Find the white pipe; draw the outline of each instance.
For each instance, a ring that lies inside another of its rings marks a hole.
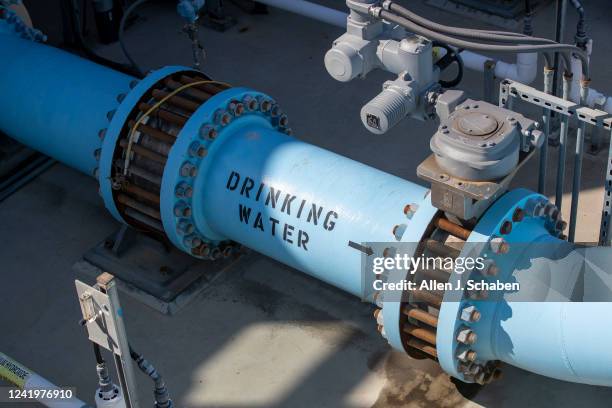
[[[534,82],[537,76],[538,56],[536,53],[529,53],[527,54],[518,54],[516,64],[511,64],[501,61],[496,62],[495,76],[503,79],[507,78],[526,84]]]
[[[0,377],[22,390],[40,394],[41,390],[48,391],[57,391],[59,395],[67,396],[68,390],[63,390],[39,375],[4,354],[0,352]],[[37,396],[35,399],[42,404],[50,408],[81,408],[90,407],[86,403],[73,396],[69,398],[46,398]]]
[[[492,60],[496,62],[495,75],[500,78],[509,79],[517,81],[526,84],[530,84],[535,80],[537,73],[537,54],[518,54],[516,64],[512,64],[497,60],[469,51],[463,51],[461,55],[463,59],[465,67],[476,71],[483,72],[486,60]],[[341,11],[302,0],[257,0],[262,3],[311,18],[333,25],[340,27],[346,27],[347,14]]]
[[[274,7],[278,8],[333,25],[340,27],[346,27],[347,16],[344,12],[303,0],[256,0],[259,2]]]
[[[578,103],[580,102],[580,78],[582,78],[582,67],[581,60],[573,55],[572,54],[571,61],[572,66],[571,68],[573,76],[570,98],[573,102]],[[612,113],[612,97],[606,95],[593,88],[589,88],[587,103],[588,107],[593,107],[596,105],[602,105],[605,112]]]

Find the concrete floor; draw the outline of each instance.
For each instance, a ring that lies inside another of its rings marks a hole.
[[[178,314],[167,318],[127,296],[122,297],[130,340],[138,350],[153,361],[166,378],[174,400],[180,407],[480,407],[608,407],[612,398],[612,389],[555,381],[507,366],[504,377],[469,400],[461,396],[434,362],[413,360],[392,350],[376,331],[371,306],[262,256],[252,253]],[[60,385],[75,386],[80,397],[92,404],[96,373],[91,348],[78,322],[80,316],[71,266],[87,250],[116,229],[117,224],[103,208],[94,180],[58,164],[0,205],[0,257],[4,279],[0,287],[3,311],[0,315],[0,350]],[[296,137],[413,181],[417,164],[429,153],[429,138],[436,124],[405,121],[388,135],[374,136],[362,127],[358,114],[362,105],[378,92],[386,75],[376,72],[366,80],[343,84],[333,81],[323,68],[322,57],[340,30],[274,9],[268,16],[248,16],[237,12],[239,24],[224,34],[203,30],[202,36],[208,55],[205,70],[214,78],[259,89],[274,96],[289,115]],[[172,2],[156,3],[142,9],[143,18],[126,35],[135,58],[148,70],[168,64],[189,64],[189,43],[178,31],[181,24],[173,10]],[[588,242],[597,239],[606,157],[586,156],[578,238]],[[589,1],[588,10],[595,44],[593,86],[612,93],[609,65],[612,45],[607,39],[610,33],[608,1]],[[464,20],[417,3],[415,9],[425,15],[450,24],[465,24]],[[536,34],[551,35],[553,10],[550,6],[536,17]],[[535,161],[520,173],[515,184],[532,188],[536,185]],[[468,72],[463,86],[479,97],[481,86],[479,74]],[[44,19],[44,12],[35,10],[32,14],[55,39],[59,31],[57,23]],[[140,375],[137,389],[145,402],[152,402],[152,385]],[[115,46],[100,51],[111,57],[120,55]],[[341,8],[342,2],[326,2]]]

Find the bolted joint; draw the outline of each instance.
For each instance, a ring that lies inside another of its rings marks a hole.
[[[477,310],[475,306],[471,305],[462,309],[460,316],[460,320],[467,322],[477,322],[479,321],[481,317],[481,313]]]
[[[484,267],[481,272],[484,276],[497,276],[499,272],[499,268],[492,259],[486,259]]]
[[[468,349],[461,351],[457,356],[457,357],[460,361],[465,363],[472,362],[476,361],[477,357],[477,353],[475,351]]]
[[[563,232],[567,227],[568,223],[562,220],[558,220],[555,225],[555,229],[559,232]]]
[[[193,235],[185,237],[183,242],[186,247],[190,248],[194,248],[198,247],[202,244],[202,240],[198,237]]]
[[[192,187],[186,183],[184,182],[180,182],[177,186],[175,190],[175,195],[180,198],[188,198],[192,197],[193,191]]]
[[[224,126],[228,125],[232,120],[232,116],[228,111],[222,110],[221,109],[214,113],[214,122],[219,125]]]
[[[177,225],[177,230],[180,234],[187,235],[193,233],[194,229],[194,225],[190,222],[187,220],[180,220]]]
[[[201,158],[205,156],[207,152],[205,148],[198,142],[194,142],[190,145],[189,149],[189,153],[191,157]]]
[[[186,203],[182,201],[176,204],[174,208],[174,212],[175,216],[180,217],[190,217],[191,215],[191,207]]]
[[[477,335],[474,331],[469,328],[464,326],[459,331],[456,338],[458,342],[468,345],[474,345],[477,340]]]
[[[271,109],[273,104],[271,100],[267,98],[263,97],[260,97],[258,101],[260,111],[264,113],[268,113]]]
[[[245,108],[243,104],[237,101],[231,101],[228,105],[228,111],[233,115],[236,117],[240,117],[244,112]]]
[[[500,237],[494,237],[490,240],[489,244],[492,251],[496,254],[505,254],[509,252],[510,248],[510,246],[504,238]]]
[[[197,167],[191,163],[189,162],[185,162],[181,167],[180,171],[180,175],[183,177],[195,177],[197,174]]]

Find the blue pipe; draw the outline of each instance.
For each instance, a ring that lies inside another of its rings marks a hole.
[[[117,96],[130,90],[129,85],[134,78],[51,47],[9,35],[0,34],[0,66],[2,90],[0,101],[0,130],[22,143],[84,173],[92,175],[97,166],[96,157],[101,146],[100,131],[108,126],[109,117],[118,106]]]
[[[264,122],[244,124],[233,132],[228,132],[210,152],[202,193],[202,215],[212,230],[222,236],[240,242],[253,249],[357,296],[363,296],[362,253],[348,243],[387,242],[398,241],[393,232],[395,226],[405,224],[407,229],[419,230],[422,235],[427,224],[414,224],[404,213],[405,206],[414,202],[422,207],[430,206],[429,200],[425,198],[428,189],[278,132]],[[383,256],[379,253],[372,256]]]
[[[380,249],[368,247],[367,242],[412,243],[421,241],[437,211],[429,199],[428,190],[418,185],[292,138],[276,102],[264,94],[246,88],[233,88],[216,94],[193,113],[176,137],[163,170],[159,209],[166,236],[188,254],[197,242],[214,244],[228,240],[236,241],[359,297],[365,293],[362,260],[369,255],[382,256]],[[55,49],[4,34],[0,33],[0,87],[0,131],[91,176],[99,165],[101,192],[106,205],[116,218],[125,222],[117,208],[110,178],[117,141],[135,107],[153,86],[169,76],[189,69],[171,66],[155,72],[137,84],[129,77]],[[541,374],[570,381],[612,386],[612,354],[608,351],[612,335],[610,291],[594,290],[600,303],[552,302],[519,302],[510,295],[498,301],[481,301],[462,296],[456,300],[447,292],[440,311],[436,337],[438,360],[446,372],[467,382],[480,381],[461,367],[456,356],[466,348],[457,342],[457,331],[466,325],[477,333],[479,340],[471,347],[479,355],[476,365],[486,365],[498,359]],[[546,204],[546,198],[526,190],[515,190],[501,197],[479,221],[467,242],[497,261],[502,272],[497,278],[506,281],[538,277],[541,300],[560,287],[568,300],[579,282],[575,277],[578,266],[563,268],[564,273],[548,274],[546,268],[531,263],[537,256],[547,262],[559,259],[558,254],[541,250],[540,244],[559,248],[558,231],[546,214],[533,210]],[[392,346],[404,350],[400,324],[401,303],[384,301],[384,332]],[[513,220],[513,230],[504,237],[514,249],[503,257],[490,253],[489,242],[507,220]],[[218,121],[235,101],[257,101],[255,105],[226,123]],[[481,310],[482,320],[467,323],[460,319],[465,308],[473,306]],[[581,283],[588,288],[612,287],[608,274],[594,271],[600,280]],[[530,213],[524,220],[514,221],[513,214],[518,208]],[[563,247],[569,257],[579,251],[573,246]],[[204,147],[205,157],[191,153]],[[599,265],[610,265],[604,253]],[[454,272],[450,281],[466,278]],[[184,195],[186,185],[194,194]]]

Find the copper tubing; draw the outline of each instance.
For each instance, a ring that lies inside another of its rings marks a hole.
[[[131,148],[133,152],[154,161],[165,165],[167,158],[161,155],[146,148],[136,144],[132,144]],[[128,140],[123,139],[118,143],[122,148],[126,149],[128,144]]]
[[[447,219],[442,217],[435,218],[434,224],[436,227],[452,235],[465,241],[467,241],[471,232],[471,231],[459,225],[453,223]]]
[[[167,99],[163,104],[168,104],[176,106],[178,108],[182,109],[191,113],[195,111],[200,105],[200,104],[191,101],[185,98],[176,95]],[[169,92],[158,90],[157,89],[152,92],[153,97],[159,101],[168,96]]]
[[[159,205],[160,201],[159,195],[146,190],[134,184],[127,184],[123,186],[124,191],[128,192],[130,194],[143,199],[152,203]]]
[[[187,122],[187,118],[183,116],[176,114],[160,108],[158,108],[152,112],[152,115],[156,115],[160,118],[179,126],[183,126]],[[138,107],[140,111],[145,112],[149,111],[153,106],[145,103],[140,103]]]
[[[149,126],[144,124],[140,124],[136,130],[140,132],[144,133],[154,138],[169,144],[173,144],[176,140],[176,137],[159,129],[155,128]],[[130,120],[128,123],[130,130],[135,124],[135,120]]]
[[[139,222],[152,228],[155,230],[165,234],[163,227],[160,221],[156,220],[130,208],[126,208],[124,212],[128,216],[138,221]]]
[[[406,325],[408,326],[404,326],[403,331],[408,334],[426,342],[432,345],[436,345],[436,333],[428,329],[410,325]]]
[[[421,309],[414,307],[404,307],[401,312],[408,317],[418,321],[426,324],[432,327],[437,327],[438,323],[438,317],[431,314]]]
[[[411,292],[413,294],[413,298],[412,302],[414,303],[425,302],[434,307],[439,309],[442,303],[442,296],[427,291],[421,290],[415,290]]]
[[[185,94],[192,98],[202,102],[208,101],[207,100],[214,95],[213,94],[207,93],[192,87],[193,88],[188,88],[180,92],[183,94]],[[165,85],[172,90],[176,90],[184,84],[168,79],[165,81]]]
[[[159,210],[150,207],[124,194],[121,193],[117,195],[117,201],[123,204],[128,207],[130,207],[154,219],[161,220],[161,215]]]
[[[457,258],[461,252],[456,249],[439,242],[433,239],[428,239],[425,241],[425,245],[428,250],[439,256],[446,257]]]
[[[421,351],[437,359],[438,355],[437,356],[437,351],[435,347],[420,340],[413,337],[406,341],[406,345]]]
[[[194,86],[203,91],[208,93],[215,94],[227,89],[227,87],[214,83],[209,83],[205,84],[199,84]],[[188,84],[205,80],[203,79],[198,79],[189,77],[185,75],[181,75],[178,81],[184,84]]]

